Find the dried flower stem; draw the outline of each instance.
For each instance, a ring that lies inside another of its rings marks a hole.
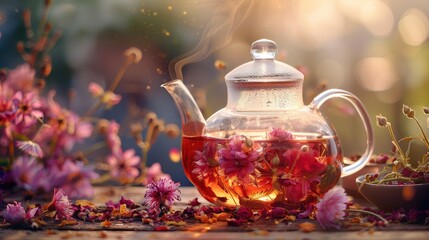
[[[429,146],[429,141],[425,133],[425,132],[422,127],[418,120],[414,117],[412,117],[413,120],[419,128],[421,133],[423,142],[425,143],[428,148]]]
[[[345,211],[351,212],[366,213],[364,214],[372,215],[378,218],[382,221],[383,221],[384,224],[387,225],[389,224],[389,221],[385,219],[385,218],[378,214],[373,212],[361,209],[346,209]]]
[[[406,167],[408,165],[407,162],[407,157],[403,152],[393,132],[393,130],[390,122],[387,122],[386,124],[386,128],[387,127],[392,140],[392,144],[394,145],[396,149],[399,153],[400,157],[400,160],[403,166]]]

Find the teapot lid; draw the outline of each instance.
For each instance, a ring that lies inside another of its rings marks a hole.
[[[284,81],[301,80],[305,77],[299,70],[285,63],[275,60],[278,49],[277,45],[274,41],[266,39],[261,39],[252,43],[250,51],[251,55],[254,60],[243,64],[234,69],[225,76],[225,80],[240,81],[265,81],[269,80],[278,81]]]

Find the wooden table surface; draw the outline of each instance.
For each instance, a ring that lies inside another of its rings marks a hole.
[[[81,240],[92,239],[198,239],[220,239],[224,240],[233,239],[318,239],[386,239],[390,240],[399,239],[429,239],[429,226],[420,225],[406,226],[408,224],[392,224],[385,228],[373,230],[365,229],[361,229],[333,231],[323,231],[319,230],[308,233],[300,232],[296,226],[288,226],[287,224],[267,225],[263,223],[256,223],[252,225],[244,227],[228,227],[225,222],[219,222],[212,224],[206,224],[202,223],[182,228],[176,228],[171,231],[151,231],[144,227],[142,223],[122,223],[113,221],[113,225],[108,229],[103,229],[99,227],[99,222],[95,228],[89,224],[78,225],[70,229],[46,229],[42,230],[0,229],[0,239],[8,240],[57,239],[77,239]],[[136,202],[142,202],[145,190],[145,187],[96,187],[96,193],[93,202],[100,206],[109,200],[118,201],[121,195],[127,198],[131,198]],[[209,204],[199,194],[195,188],[191,187],[181,187],[181,193],[182,201],[176,204],[173,208],[179,210],[185,208],[187,203],[196,197],[204,204]],[[356,201],[364,201],[361,199],[356,199]]]

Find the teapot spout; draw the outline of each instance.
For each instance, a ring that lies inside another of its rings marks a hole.
[[[163,84],[160,86],[166,89],[173,99],[177,106],[181,116],[182,126],[182,136],[202,136],[204,128],[206,124],[205,120],[196,102],[185,85],[184,85],[182,81],[178,79],[176,79]]]

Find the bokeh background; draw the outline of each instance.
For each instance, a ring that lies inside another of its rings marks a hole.
[[[57,88],[57,97],[75,111],[82,114],[90,107],[91,99],[87,91],[88,82],[94,81],[105,86],[112,81],[123,59],[123,51],[133,45],[143,51],[143,59],[139,64],[131,66],[117,90],[123,97],[122,104],[102,114],[120,122],[124,145],[134,146],[128,127],[130,118],[143,117],[146,112],[152,111],[168,123],[180,124],[180,117],[169,95],[159,87],[164,82],[177,78],[182,78],[197,99],[206,117],[226,105],[225,74],[241,64],[251,60],[249,49],[252,42],[261,38],[267,38],[276,41],[280,49],[277,59],[305,71],[304,97],[307,104],[321,89],[320,85],[348,90],[360,98],[370,114],[376,135],[375,153],[388,153],[391,148],[390,139],[386,130],[375,126],[375,116],[380,113],[391,121],[397,136],[416,135],[419,131],[401,113],[402,103],[414,108],[420,121],[426,126],[427,121],[421,110],[422,106],[429,106],[429,1],[421,0],[362,0],[358,1],[346,0],[299,1],[285,0],[119,0],[53,0],[48,19],[54,24],[54,29],[62,32],[62,37],[52,51],[53,71],[47,82],[49,88]],[[34,22],[42,15],[43,1],[17,0],[1,0],[0,5],[0,67],[13,68],[23,62],[15,48],[17,41],[25,39],[25,29],[22,20],[22,9],[27,8],[32,10]],[[362,152],[365,144],[363,128],[358,117],[347,103],[334,100],[322,110],[339,133],[346,156]],[[174,180],[186,185],[190,184],[181,168],[181,163],[170,161],[170,149],[180,149],[180,139],[173,140],[161,135],[149,155],[149,163],[160,162],[164,171],[170,174]],[[412,150],[413,159],[420,159],[422,150],[418,144]],[[69,96],[72,89],[74,98]],[[145,110],[140,113],[136,108]]]

